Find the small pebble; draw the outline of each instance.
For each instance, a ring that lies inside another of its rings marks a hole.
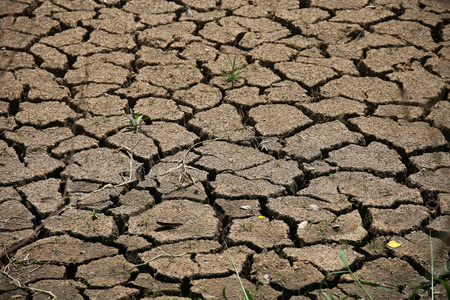
[[[306,221],[302,221],[298,226],[299,229],[303,229],[308,225],[308,221],[304,220]]]

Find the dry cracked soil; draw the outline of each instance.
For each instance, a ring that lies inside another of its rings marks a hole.
[[[365,295],[349,274],[326,275],[346,268],[338,253],[344,253],[357,278],[386,286],[397,292],[365,286],[374,299],[410,299],[414,289],[429,281],[433,262],[434,276],[449,281],[449,249],[443,241],[450,222],[450,99],[450,1],[441,0],[68,0],[0,0],[0,19],[3,33],[0,38],[0,243],[3,251],[25,239],[25,243],[9,252],[1,261],[0,299],[87,299],[223,299],[224,286],[229,300],[244,298],[229,256],[233,258],[244,285],[256,299],[325,299],[322,290],[338,299],[362,299]],[[448,299],[442,284],[435,287],[435,299]],[[420,299],[431,299],[429,288],[418,291]],[[397,247],[386,246],[391,240],[401,244]]]

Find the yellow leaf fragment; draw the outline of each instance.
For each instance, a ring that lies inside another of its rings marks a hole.
[[[265,217],[263,216],[259,216],[260,219],[263,219]]]
[[[391,240],[388,244],[389,247],[394,248],[401,247],[399,246],[403,245],[393,240]]]

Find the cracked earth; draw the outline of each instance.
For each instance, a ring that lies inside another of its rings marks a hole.
[[[387,286],[398,293],[366,286],[373,299],[409,299],[414,289],[429,281],[431,269],[430,236],[434,248],[434,275],[448,281],[450,264],[449,249],[443,241],[450,222],[450,105],[448,91],[450,84],[450,2],[443,0],[278,0],[1,0],[0,19],[5,31],[0,40],[0,243],[4,251],[30,236],[25,244],[2,258],[0,280],[0,299],[48,299],[50,291],[60,299],[221,299],[224,286],[229,300],[244,297],[225,247],[225,242],[247,289],[258,299],[325,299],[318,287],[328,273],[346,269],[338,254],[342,250],[358,278]],[[359,299],[365,296],[348,274],[327,277],[323,291],[341,298]],[[136,130],[130,127],[131,109],[147,118]],[[230,69],[230,59],[241,72],[233,83],[222,75]],[[442,285],[436,285],[435,300],[448,298]],[[419,299],[431,299],[430,290],[421,290]],[[402,244],[398,248],[387,247],[389,240]],[[32,234],[45,219],[48,223],[36,234]]]

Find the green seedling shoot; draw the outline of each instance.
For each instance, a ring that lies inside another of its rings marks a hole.
[[[135,113],[130,107],[130,111],[132,118],[123,122],[125,122],[129,123],[130,127],[132,127],[135,133],[137,132],[141,123],[147,119],[149,119],[149,117],[144,117],[142,114],[141,116],[139,112]]]
[[[241,68],[237,67],[236,64],[236,54],[235,54],[233,59],[232,60],[228,52],[226,52],[227,57],[229,62],[229,69],[227,72],[223,71],[222,72],[223,77],[225,78],[227,82],[231,82],[232,86],[234,85],[234,82],[239,80],[240,79],[239,77],[242,72]]]

